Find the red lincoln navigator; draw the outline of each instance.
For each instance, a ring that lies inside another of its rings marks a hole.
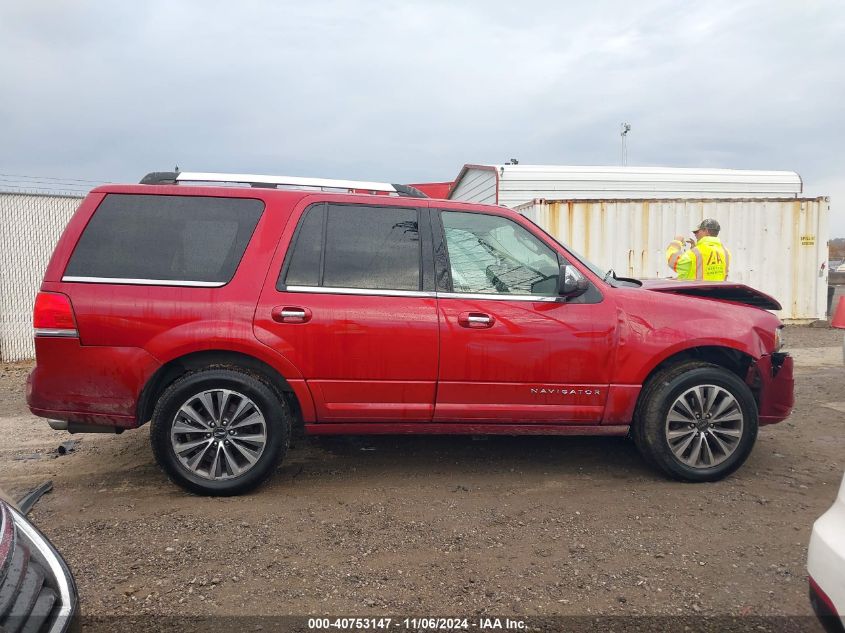
[[[504,208],[430,199],[410,187],[377,183],[226,174],[152,173],[136,185],[104,186],[91,191],[70,221],[49,263],[34,312],[37,363],[28,380],[27,398],[32,413],[50,419],[51,427],[75,432],[121,432],[150,422],[154,457],[174,482],[195,493],[233,495],[254,488],[271,474],[284,456],[293,424],[312,434],[563,434],[630,435],[643,455],[669,476],[690,481],[714,481],[736,470],[748,458],[760,426],[787,418],[793,405],[793,360],[781,350],[778,302],[740,283],[626,280],[588,263],[521,215]]]

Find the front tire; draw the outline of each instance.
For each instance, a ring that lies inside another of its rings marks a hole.
[[[657,374],[646,384],[635,414],[632,435],[641,454],[651,463],[675,479],[692,482],[703,482],[720,480],[737,470],[747,459],[755,443],[758,431],[758,409],[749,387],[733,373],[719,366],[703,362],[693,361],[671,367]]]
[[[290,437],[290,414],[286,403],[262,379],[234,368],[212,368],[187,374],[170,385],[159,398],[152,416],[151,443],[156,460],[171,480],[188,491],[201,495],[224,496],[241,494],[256,488],[273,473],[284,456]]]

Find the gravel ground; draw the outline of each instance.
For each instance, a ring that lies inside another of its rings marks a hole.
[[[841,331],[791,326],[786,337],[797,363],[797,406],[790,420],[761,430],[757,446],[747,464],[731,478],[714,484],[692,485],[668,481],[645,466],[629,441],[620,438],[506,437],[299,438],[277,474],[255,494],[217,500],[188,495],[170,483],[156,467],[149,449],[147,428],[117,436],[56,433],[27,412],[22,391],[29,364],[0,365],[0,485],[16,496],[49,478],[56,489],[40,500],[30,516],[62,551],[76,576],[84,612],[89,615],[387,614],[644,615],[809,615],[805,563],[811,524],[833,501],[845,467],[845,400]],[[60,442],[78,440],[72,453],[57,456]],[[841,411],[824,405],[839,402]]]

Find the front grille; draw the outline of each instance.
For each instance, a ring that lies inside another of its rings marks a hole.
[[[19,513],[0,501],[0,629],[6,633],[30,632],[47,633],[56,633],[67,630],[75,614],[77,599],[73,580],[65,563],[46,538]]]

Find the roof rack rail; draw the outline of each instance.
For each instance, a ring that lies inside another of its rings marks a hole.
[[[217,182],[223,183],[242,184],[260,188],[275,188],[280,185],[297,188],[343,189],[351,191],[382,192],[407,197],[428,198],[425,194],[417,189],[408,185],[384,183],[378,182],[280,176],[225,173],[187,172],[151,172],[143,177],[139,184],[167,184]]]

